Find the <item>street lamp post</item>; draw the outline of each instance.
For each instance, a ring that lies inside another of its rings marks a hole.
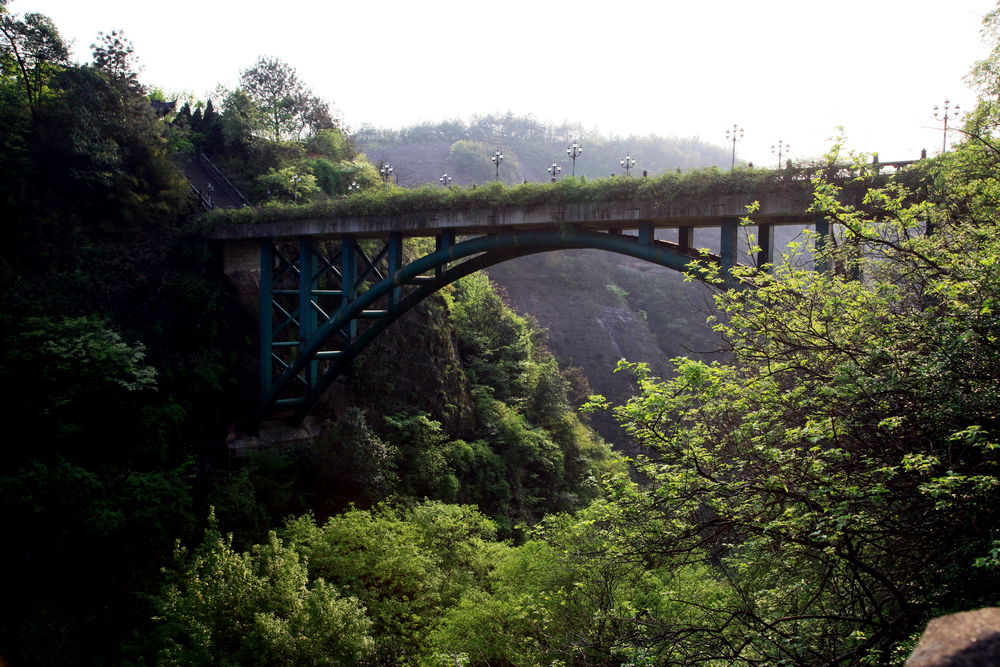
[[[629,173],[631,168],[635,165],[636,161],[629,153],[624,157],[620,161],[620,165],[625,168],[626,176],[627,178],[630,174]]]
[[[733,145],[732,152],[731,172],[735,167],[735,158],[736,142],[744,136],[744,132],[743,128],[738,128],[738,125],[734,123],[732,130],[727,129],[725,137],[726,136],[727,141],[731,141]]]
[[[443,184],[446,187],[450,188],[450,184],[453,178],[446,173],[439,177],[439,182]]]
[[[551,180],[554,184],[557,179],[557,174],[562,171],[562,167],[555,162],[553,162],[551,166],[546,170],[551,174]]]
[[[293,203],[297,205],[297,186],[301,178],[298,174],[292,174],[291,181],[293,185]]]
[[[942,153],[946,152],[947,144],[947,138],[949,118],[957,118],[960,112],[960,106],[956,103],[949,117],[949,110],[951,109],[950,100],[946,99],[944,105],[943,114],[939,117],[941,111],[936,104],[933,108],[934,119],[943,120],[943,132]]]
[[[499,147],[495,152],[491,159],[495,166],[495,177],[498,182],[499,180],[499,167],[502,162],[504,157]]]
[[[572,176],[576,177],[575,176],[575,161],[578,156],[582,153],[583,147],[579,145],[579,141],[574,140],[572,144],[566,149],[567,155],[571,157],[572,161]]]
[[[782,140],[779,140],[776,148],[775,145],[771,145],[771,150],[772,154],[777,154],[778,164],[779,171],[782,167],[782,155],[790,152],[790,144],[784,144]]]
[[[352,181],[347,187],[347,190],[349,194],[360,190],[360,186],[356,181]]]
[[[383,163],[379,171],[384,182],[386,189],[388,189],[389,182],[391,175],[394,170],[392,166],[387,163]]]

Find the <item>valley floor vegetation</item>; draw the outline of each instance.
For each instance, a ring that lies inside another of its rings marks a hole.
[[[0,521],[8,541],[0,552],[0,655],[7,664],[250,665],[761,665],[901,665],[929,617],[996,604],[1000,588],[1000,274],[1000,13],[987,15],[984,30],[993,50],[969,75],[981,94],[960,146],[887,182],[877,181],[860,155],[853,176],[872,188],[861,207],[844,206],[836,195],[845,182],[813,177],[814,209],[834,223],[835,235],[820,250],[825,271],[805,270],[789,256],[766,271],[741,271],[746,290],[717,290],[713,325],[726,346],[725,363],[677,357],[671,377],[654,378],[642,363],[619,366],[636,379],[637,395],[619,406],[593,396],[576,371],[558,366],[535,323],[512,312],[485,275],[469,276],[413,311],[366,354],[324,407],[330,419],[322,438],[296,452],[266,452],[233,461],[224,445],[226,425],[254,403],[255,320],[220,269],[187,186],[169,158],[206,145],[242,170],[235,178],[264,193],[302,160],[326,161],[312,172],[317,192],[326,173],[331,191],[378,175],[330,112],[280,61],[261,59],[215,109],[181,109],[173,119],[157,118],[137,77],[132,47],[119,32],[99,37],[91,64],[73,64],[55,26],[44,15],[15,15],[2,0],[0,10],[0,190],[7,240],[0,248],[0,377],[9,391],[0,406]],[[589,430],[584,412],[612,411],[647,454],[627,463]],[[277,81],[287,94],[269,98],[265,84]],[[691,270],[713,284],[711,266]],[[829,164],[849,159],[835,146]]]

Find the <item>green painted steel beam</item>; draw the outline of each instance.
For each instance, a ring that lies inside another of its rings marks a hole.
[[[390,232],[387,245],[388,249],[387,265],[387,272],[388,276],[394,275],[403,266],[403,236],[401,232]],[[388,306],[391,310],[399,301],[401,294],[400,288],[398,286],[389,292],[388,297]]]
[[[690,226],[683,226],[678,228],[678,246],[680,251],[684,252],[689,251],[694,249],[694,227]]]
[[[759,248],[756,259],[758,268],[763,268],[773,265],[774,257],[774,225],[770,223],[759,223],[757,226],[757,245]]]
[[[730,217],[722,219],[720,227],[720,252],[721,268],[724,273],[727,273],[738,264],[738,241],[739,219]]]
[[[643,221],[638,223],[638,242],[642,245],[652,245],[655,241],[655,227],[652,221]]]
[[[274,248],[270,239],[262,239],[260,243],[261,272],[259,297],[260,327],[259,358],[260,362],[259,379],[261,399],[265,401],[273,381],[272,349],[273,333],[272,310],[272,296],[274,263]]]
[[[829,242],[831,231],[831,226],[829,220],[819,216],[815,221],[815,230],[816,234],[815,249],[814,255],[816,258],[814,265],[815,270],[819,272],[825,272],[829,270],[829,265],[823,255]]]
[[[454,230],[450,229],[444,231],[436,237],[436,252],[443,252],[452,247],[456,244],[456,235]],[[447,267],[446,263],[435,265],[434,270],[435,274],[433,279],[439,279]]]
[[[355,251],[356,239],[350,235],[344,235],[342,239],[341,260],[341,285],[342,293],[341,312],[350,308],[357,297],[357,255]],[[348,341],[354,340],[357,333],[357,322],[355,318],[345,321],[341,331]],[[319,337],[325,337],[324,341],[329,338],[328,323],[341,318],[336,315],[322,327],[326,332],[318,332]]]
[[[317,328],[317,320],[316,313],[313,307],[313,291],[316,286],[316,254],[313,248],[313,240],[307,236],[301,236],[299,240],[299,305],[298,309],[299,331],[299,339],[304,347],[314,334]],[[318,365],[315,359],[304,366],[305,380],[308,385],[313,385],[318,374]]]

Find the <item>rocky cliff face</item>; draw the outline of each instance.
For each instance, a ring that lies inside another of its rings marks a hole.
[[[607,289],[601,280],[585,280],[575,285],[552,280],[550,268],[560,253],[549,254],[522,258],[491,269],[490,276],[505,293],[510,306],[520,313],[534,317],[542,328],[548,329],[548,346],[563,368],[574,366],[582,369],[593,393],[602,395],[617,404],[625,402],[636,390],[633,377],[627,373],[614,371],[619,360],[648,363],[655,375],[663,377],[669,372],[669,361],[643,319],[626,305],[623,299]],[[591,422],[599,434],[621,451],[631,455],[638,450],[609,414],[595,414]]]

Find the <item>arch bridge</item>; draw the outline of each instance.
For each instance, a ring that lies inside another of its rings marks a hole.
[[[210,237],[223,243],[226,272],[245,270],[260,272],[260,402],[247,426],[250,431],[274,413],[294,411],[289,422],[299,424],[345,368],[379,334],[404,313],[437,290],[470,273],[524,255],[562,249],[601,249],[683,271],[696,259],[718,262],[723,272],[738,264],[738,228],[752,202],[759,205],[751,217],[760,250],[750,261],[758,266],[772,263],[776,225],[814,225],[821,241],[830,234],[829,223],[808,211],[811,193],[791,190],[782,193],[698,196],[648,200],[558,204],[222,225],[213,228]],[[403,258],[405,237],[433,237],[435,250],[415,259]],[[695,246],[695,232],[704,245],[716,245],[720,253],[707,256]],[[859,203],[862,192],[844,191],[846,203]]]

